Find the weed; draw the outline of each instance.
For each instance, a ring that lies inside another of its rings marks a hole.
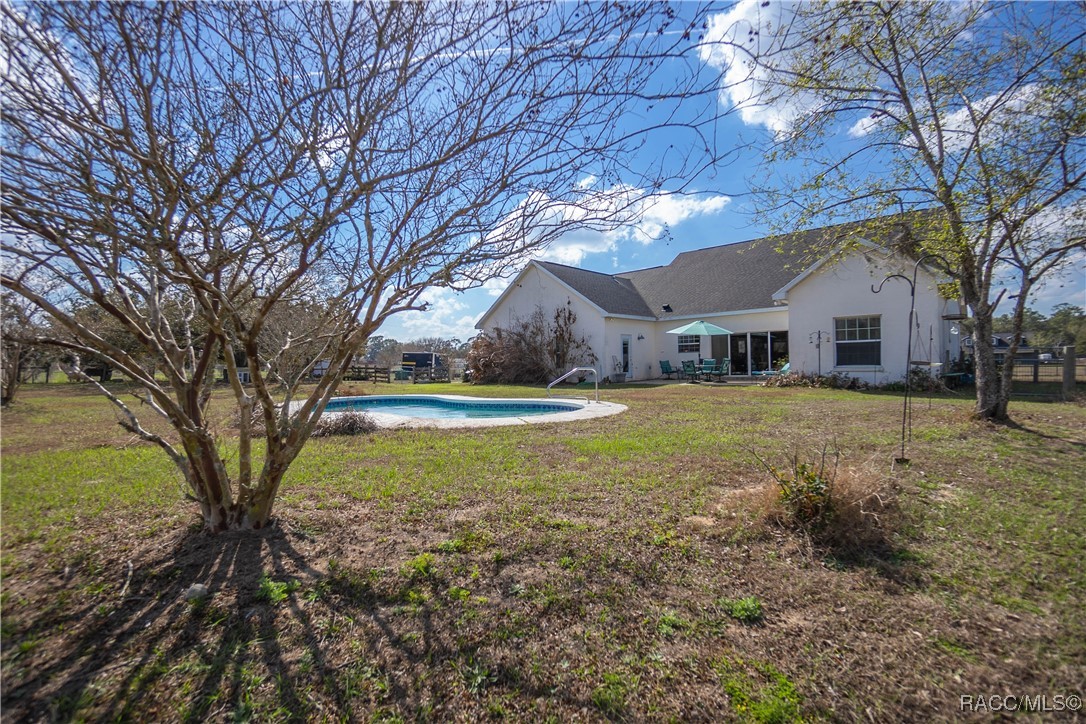
[[[450,598],[457,601],[467,601],[470,597],[470,590],[460,587],[454,586],[449,588],[447,592]]]
[[[753,595],[738,599],[721,599],[717,601],[717,606],[730,617],[747,624],[754,624],[762,621],[764,615],[762,605],[759,599]]]
[[[568,555],[563,555],[558,561],[558,565],[562,568],[570,571],[574,570],[577,566],[576,560],[572,556]]]
[[[636,678],[631,679],[619,673],[606,673],[602,676],[604,682],[593,691],[591,698],[594,705],[607,716],[618,717],[622,715],[626,708],[628,697],[637,684]]]
[[[440,543],[437,547],[438,551],[444,553],[460,553],[487,550],[493,543],[493,537],[487,532],[471,530],[453,539]]]
[[[935,640],[935,645],[942,650],[946,652],[960,657],[971,662],[976,662],[976,656],[967,648],[952,640],[940,637]]]
[[[467,690],[474,695],[478,695],[485,688],[496,682],[497,678],[486,666],[483,662],[477,660],[472,655],[459,665],[460,676]]]
[[[283,581],[274,581],[265,574],[260,578],[257,599],[276,605],[286,601],[290,594],[297,590],[300,585],[297,580]]]
[[[800,698],[793,683],[770,664],[759,662],[746,662],[741,659],[730,662],[725,658],[714,663],[713,667],[730,699],[732,707],[742,719],[767,724],[779,724],[802,721],[799,708]],[[749,669],[753,669],[755,674],[749,673]]]
[[[684,629],[689,628],[689,624],[684,620],[675,612],[671,610],[665,610],[659,616],[656,623],[656,631],[662,635],[669,637]]]
[[[798,454],[792,454],[790,470],[783,470],[771,465],[755,453],[755,456],[771,475],[779,487],[780,497],[789,520],[800,527],[820,528],[825,526],[833,512],[833,486],[840,459],[840,450],[834,450],[832,470],[827,470],[828,445],[824,445],[818,465],[799,461]]]
[[[432,577],[437,573],[434,565],[435,557],[429,553],[423,553],[405,563],[401,570],[402,575],[409,578],[428,578]]]

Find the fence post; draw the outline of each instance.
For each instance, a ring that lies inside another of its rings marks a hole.
[[[1065,399],[1070,399],[1073,395],[1075,391],[1076,375],[1076,368],[1075,345],[1063,347],[1063,395]]]

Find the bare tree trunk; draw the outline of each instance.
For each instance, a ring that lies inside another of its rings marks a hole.
[[[1007,397],[1003,393],[1003,380],[996,361],[992,344],[992,320],[990,312],[986,314],[978,310],[975,317],[974,350],[977,400],[974,410],[974,417],[999,421],[1007,419]]]

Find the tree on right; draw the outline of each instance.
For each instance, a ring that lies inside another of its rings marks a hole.
[[[1004,297],[1012,304],[1013,354],[1017,348],[1030,295],[1040,283],[1082,260],[1086,225],[1086,3],[831,2],[783,3],[774,1],[741,2],[710,21],[702,58],[722,72],[721,101],[737,110],[746,123],[765,130],[763,164],[753,186],[758,212],[775,230],[786,231],[856,219],[901,214],[911,227],[906,251],[916,257],[932,252],[945,260],[956,290],[974,316],[978,418],[1007,419],[1012,369],[998,367],[992,346],[993,316]]]

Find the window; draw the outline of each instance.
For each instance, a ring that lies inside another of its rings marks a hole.
[[[678,353],[700,353],[700,336],[696,335],[678,335]]]
[[[840,318],[834,319],[835,329],[836,366],[873,366],[881,364],[881,317],[866,317]]]

